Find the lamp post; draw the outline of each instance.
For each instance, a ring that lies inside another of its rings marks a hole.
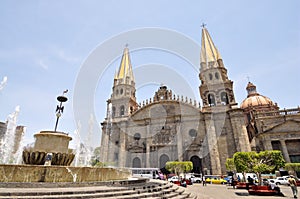
[[[57,105],[56,112],[56,116],[57,118],[55,126],[54,132],[56,132],[58,124],[59,118],[60,118],[62,113],[63,113],[64,107],[63,105],[62,107],[62,103],[67,101],[68,99],[68,98],[64,96],[64,93],[65,95],[68,91],[69,90],[65,90],[64,92],[63,90],[63,95],[56,97],[58,98],[57,99],[60,103],[61,104]]]

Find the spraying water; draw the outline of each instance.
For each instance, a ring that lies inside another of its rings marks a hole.
[[[75,157],[74,164],[75,166],[79,166],[80,162],[81,146],[81,142],[80,133],[81,125],[79,121],[78,126],[78,128],[76,129],[74,133],[75,135]]]
[[[75,137],[75,152],[76,150],[75,155],[74,165],[77,166],[91,166],[91,160],[93,151],[92,150],[91,145],[94,121],[93,117],[91,116],[89,120],[89,125],[88,134],[84,144],[82,142],[80,134],[81,129],[81,125],[79,122],[77,130],[74,131]]]
[[[20,108],[21,107],[17,106],[14,112],[8,116],[7,121],[7,128],[3,138],[1,142],[0,154],[1,160],[0,158],[0,163],[5,164],[14,164],[18,163],[18,156],[20,155],[17,153],[22,151],[16,147],[19,146],[19,148],[21,148],[21,144],[19,143],[15,143],[16,132],[17,122],[17,118],[19,114]],[[21,140],[23,136],[24,135],[21,135]]]
[[[91,145],[91,141],[93,132],[94,118],[92,114],[91,114],[89,119],[88,126],[89,126],[88,133],[85,143],[85,151],[84,166],[90,166],[91,164],[92,153],[93,153]]]

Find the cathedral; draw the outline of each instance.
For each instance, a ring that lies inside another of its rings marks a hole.
[[[276,103],[256,91],[256,87],[253,83],[249,82],[246,88],[248,95],[239,107],[235,99],[233,88],[233,81],[229,78],[221,56],[212,39],[207,29],[203,26],[202,30],[199,80],[200,78],[199,93],[202,100],[202,106],[186,97],[180,97],[173,94],[172,90],[165,85],[161,85],[151,98],[142,103],[137,103],[135,81],[130,58],[129,49],[125,47],[119,68],[114,77],[111,97],[107,101],[107,116],[101,124],[102,128],[101,151],[101,161],[118,167],[151,168],[164,168],[166,161],[193,161],[193,172],[208,174],[226,174],[225,162],[228,157],[232,157],[235,152],[242,151],[281,150],[287,162],[300,162],[300,108],[280,110]]]

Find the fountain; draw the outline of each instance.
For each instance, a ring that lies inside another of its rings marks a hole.
[[[23,152],[23,160],[25,164],[38,165],[44,165],[47,159],[46,157],[50,158],[47,162],[53,165],[57,165],[70,166],[75,156],[73,152],[68,148],[69,142],[73,139],[66,133],[57,131],[58,122],[63,112],[64,108],[61,104],[69,99],[63,95],[69,90],[65,90],[62,95],[57,97],[57,99],[60,103],[56,109],[56,116],[57,118],[54,131],[42,131],[34,135],[35,139],[35,143],[33,148],[25,148]]]
[[[5,163],[0,165],[0,187],[2,186],[1,182],[32,182],[30,183],[39,182],[82,182],[108,181],[115,180],[123,180],[128,178],[132,174],[126,169],[116,169],[110,168],[88,167],[86,166],[82,167],[70,166],[75,156],[73,150],[69,149],[69,143],[72,138],[66,133],[57,131],[58,122],[64,110],[62,103],[67,101],[67,97],[63,96],[68,91],[64,91],[63,95],[56,98],[60,103],[56,109],[56,116],[57,118],[54,131],[42,131],[34,135],[35,139],[34,146],[25,148],[23,152],[23,165],[17,164],[8,164],[9,154],[5,156]],[[15,114],[12,114],[12,121],[16,121],[16,117],[18,112],[17,108]],[[7,145],[7,151],[12,150]],[[11,143],[11,137],[7,142],[7,143]],[[8,152],[4,153],[8,154]]]

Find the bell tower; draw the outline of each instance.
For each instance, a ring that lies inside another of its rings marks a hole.
[[[110,111],[112,119],[113,118],[126,117],[128,116],[136,110],[138,105],[136,101],[136,97],[135,95],[136,91],[135,86],[135,82],[133,74],[129,51],[128,47],[126,46],[123,52],[122,58],[118,71],[116,71],[114,78],[114,82],[112,90],[111,98],[107,101],[108,103],[108,114]]]
[[[228,106],[237,105],[234,95],[233,90],[233,81],[230,80],[227,75],[227,70],[224,66],[223,61],[220,54],[218,50],[214,44],[207,30],[203,24],[202,27],[201,51],[200,58],[200,72],[199,77],[201,81],[201,86],[199,87],[200,91],[200,95],[203,101],[203,108],[205,109],[209,107]]]

